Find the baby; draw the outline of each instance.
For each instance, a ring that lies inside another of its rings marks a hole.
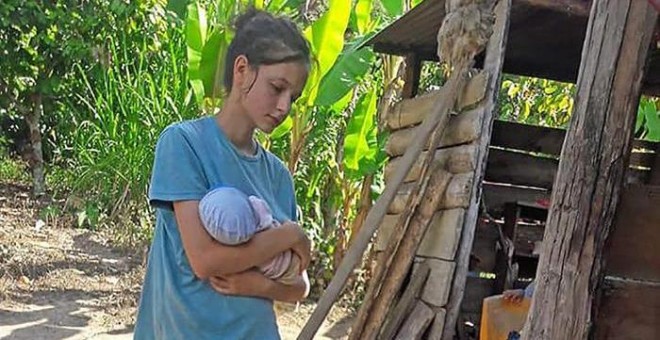
[[[237,189],[229,187],[219,187],[208,192],[199,203],[199,213],[202,223],[209,234],[216,240],[225,245],[239,245],[248,241],[255,234],[269,228],[278,227],[279,223],[273,219],[269,206],[264,200],[254,196],[249,196]],[[287,250],[266,263],[257,267],[265,276],[281,283],[291,285],[297,282],[300,276],[298,272],[301,260],[291,250]]]

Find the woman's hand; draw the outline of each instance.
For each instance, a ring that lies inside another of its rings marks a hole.
[[[248,270],[248,271],[220,276],[214,276],[209,279],[209,282],[214,289],[222,294],[248,296],[263,297],[271,280],[266,277],[261,273],[255,270]]]
[[[300,266],[298,274],[302,274],[307,268],[311,260],[311,250],[312,246],[311,242],[304,232],[300,225],[294,222],[289,221],[282,223],[281,227],[290,229],[293,234],[296,235],[298,241],[293,245],[291,249],[300,259]]]
[[[524,290],[520,289],[514,289],[512,290],[507,290],[503,292],[503,299],[506,301],[516,304],[518,304],[522,302],[524,297]]]

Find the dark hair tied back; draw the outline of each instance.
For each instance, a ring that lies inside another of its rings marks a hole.
[[[282,17],[276,17],[264,11],[251,8],[237,18],[234,25],[235,29],[235,35],[228,48],[225,60],[224,84],[227,91],[231,91],[233,79],[233,67],[235,59],[240,55],[246,56],[251,67],[258,67],[262,65],[270,65],[288,62],[299,62],[310,65],[310,48],[308,43],[294,23],[289,19]]]

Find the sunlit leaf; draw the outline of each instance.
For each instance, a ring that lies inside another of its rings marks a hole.
[[[357,0],[355,7],[355,12],[357,24],[358,33],[362,35],[366,33],[371,21],[372,6],[373,0]]]
[[[346,168],[355,171],[359,171],[360,161],[364,158],[374,158],[376,152],[370,148],[370,141],[372,145],[374,135],[372,131],[375,129],[374,118],[376,112],[377,100],[377,95],[375,89],[372,89],[361,96],[346,129],[346,135],[344,143],[344,164]]]
[[[381,2],[387,13],[392,17],[396,17],[400,16],[403,12],[404,7],[404,3],[403,0],[382,0]]]
[[[197,3],[193,3],[188,6],[188,15],[186,19],[185,32],[188,60],[188,65],[189,73],[191,78],[198,78],[199,74],[198,75],[202,55],[202,51],[206,40],[207,24],[205,10]]]
[[[360,39],[355,41],[344,51],[335,64],[321,81],[320,87],[316,101],[316,105],[320,105],[324,106],[331,105],[346,95],[368,71],[372,66],[375,56],[370,48],[364,48],[358,49],[355,47],[360,45],[363,39]]]
[[[227,32],[222,29],[215,29],[210,35],[203,49],[199,72],[199,79],[203,81],[205,92],[205,96],[213,98],[219,96],[222,88],[224,60],[225,56],[231,37],[231,33]]]
[[[642,101],[641,110],[643,110],[646,123],[645,125],[649,133],[646,135],[646,139],[656,141],[660,141],[660,112],[657,110],[654,102],[650,100]]]
[[[316,62],[310,75],[304,96],[307,97],[307,101],[310,105],[315,101],[318,91],[318,85],[321,80],[334,64],[343,49],[344,43],[344,34],[348,25],[351,9],[351,0],[331,0],[327,11],[316,21],[304,31],[305,37],[311,42],[312,50],[316,58]]]

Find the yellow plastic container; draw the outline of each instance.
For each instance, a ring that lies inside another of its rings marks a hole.
[[[515,303],[504,300],[502,295],[497,295],[483,299],[482,312],[480,331],[480,340],[506,340],[510,331],[518,331],[522,330],[532,300],[526,297],[521,303]]]

